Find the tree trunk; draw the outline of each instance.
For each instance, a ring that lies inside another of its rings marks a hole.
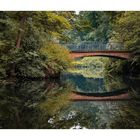
[[[19,30],[18,31],[16,44],[16,48],[20,48],[21,46],[22,35],[24,30],[26,18],[26,15],[24,13],[20,16],[22,16],[20,22]],[[11,76],[12,77],[16,77],[16,71],[15,73],[16,65],[14,62],[11,67],[10,77]]]
[[[26,17],[23,13],[23,17],[21,18],[20,25],[18,32],[16,44],[16,48],[20,48],[21,44],[21,41],[24,28]]]

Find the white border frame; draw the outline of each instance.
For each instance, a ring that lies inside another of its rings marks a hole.
[[[57,10],[70,11],[77,10],[81,11],[81,10],[85,11],[89,10],[94,11],[104,10],[115,11],[119,11],[134,10],[139,11],[140,9],[140,0],[0,0],[0,10],[3,11],[7,10],[9,11],[13,10],[20,11],[20,10],[25,11],[33,11],[31,10],[38,11],[48,11]]]

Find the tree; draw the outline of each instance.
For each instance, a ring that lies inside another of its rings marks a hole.
[[[71,11],[67,13],[63,12],[1,12],[0,15],[0,32],[1,30],[0,39],[0,51],[1,55],[0,59],[1,63],[0,74],[1,72],[1,77],[13,77],[17,76],[30,77],[38,75],[40,77],[44,77],[45,75],[44,71],[47,58],[43,56],[40,51],[41,48],[46,47],[49,42],[55,43],[65,39],[67,37],[62,33],[72,28],[69,19],[72,15]],[[64,63],[59,63],[61,68],[61,64],[63,68]]]
[[[122,12],[118,12],[100,11],[83,11],[78,14],[80,15],[75,15],[73,21],[74,19],[73,26],[73,30],[70,31],[68,35],[70,37],[72,44],[73,42],[78,43],[82,41],[93,41],[107,43],[109,40],[111,35],[112,29],[112,25],[114,21],[115,21],[117,17],[121,15]]]
[[[111,35],[111,40],[116,41],[122,42],[124,45],[124,49],[132,51],[132,53],[137,54],[139,54],[140,48],[140,37],[139,39],[140,31],[139,27],[140,17],[140,12],[130,12],[126,11],[128,12],[123,12],[120,14],[119,15],[113,23],[112,27],[113,29]],[[119,73],[128,74],[132,76],[136,76],[136,77],[140,75],[139,70],[140,72],[140,56],[138,55],[136,55],[128,61],[118,61],[120,60],[110,61],[108,64],[107,69],[110,69],[111,73]]]
[[[121,16],[117,18],[113,28],[114,32],[112,33],[112,37],[117,40],[124,43],[125,48],[130,49],[128,50],[133,50],[140,48],[139,45],[140,47],[140,40],[139,36],[140,31],[139,27],[140,19],[140,12],[124,12]]]

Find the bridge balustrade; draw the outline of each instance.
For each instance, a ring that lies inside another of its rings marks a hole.
[[[76,43],[68,44],[64,44],[62,45],[70,50],[70,51],[75,52],[86,52],[99,51],[113,50],[111,51],[116,50],[122,51],[120,50],[124,51],[124,48],[123,43],[119,42],[111,42],[107,43],[97,42],[87,41],[82,42],[77,44]]]

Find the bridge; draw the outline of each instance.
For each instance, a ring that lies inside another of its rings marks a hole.
[[[114,100],[129,100],[130,98],[130,96],[128,92],[129,90],[129,88],[123,88],[125,89],[120,89],[110,92],[106,92],[102,93],[98,92],[100,93],[96,92],[98,93],[87,93],[75,91],[74,90],[70,96],[70,99],[74,101],[85,101],[89,100],[94,101],[99,101]]]
[[[109,57],[113,57],[123,59],[128,59],[132,57],[132,52],[129,51],[124,49],[123,43],[119,42],[113,42],[107,43],[88,41],[84,41],[78,44],[65,44],[64,46],[70,50],[70,54],[72,58],[76,58],[92,56],[98,56]]]
[[[115,101],[120,100],[118,101],[123,100],[130,100],[131,99],[129,93],[126,92],[125,94],[125,92],[119,95],[109,96],[99,97],[101,96],[93,96],[83,95],[85,96],[78,94],[77,94],[73,92],[70,96],[70,99],[73,101],[108,101],[117,100]]]

